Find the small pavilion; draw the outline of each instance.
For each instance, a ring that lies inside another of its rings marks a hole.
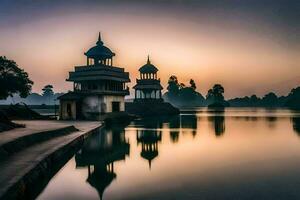
[[[160,83],[160,79],[157,76],[158,69],[150,62],[149,56],[148,55],[147,63],[144,65],[139,69],[140,75],[140,79],[136,79],[136,84],[133,88],[135,89],[135,97],[134,101],[136,102],[153,101],[163,101],[162,97],[162,93],[161,91],[163,88]]]

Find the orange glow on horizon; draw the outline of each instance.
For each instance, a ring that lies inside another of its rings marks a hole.
[[[105,45],[115,51],[114,65],[124,67],[130,74],[131,82],[129,86],[132,87],[138,74],[138,68],[146,62],[146,58],[149,53],[152,63],[158,67],[160,78],[165,89],[169,76],[176,75],[180,81],[186,83],[192,78],[196,81],[198,91],[205,95],[208,89],[215,83],[224,84],[226,97],[249,95],[256,93],[260,95],[272,90],[281,94],[287,94],[291,88],[300,83],[299,57],[298,52],[281,45],[280,41],[268,34],[275,30],[263,28],[263,33],[247,29],[248,24],[240,25],[238,30],[234,25],[218,22],[213,23],[204,21],[200,25],[183,19],[179,20],[171,18],[161,18],[153,16],[143,16],[117,15],[105,12],[101,14],[85,14],[57,16],[7,29],[1,31],[0,44],[1,42],[0,52],[16,62],[29,73],[31,79],[35,82],[33,92],[40,92],[42,87],[47,84],[53,84],[56,92],[65,92],[70,89],[72,84],[65,82],[69,72],[77,65],[84,65],[86,61],[83,53],[96,43],[98,30],[102,31],[102,37]],[[255,24],[257,28],[264,27],[264,24]]]

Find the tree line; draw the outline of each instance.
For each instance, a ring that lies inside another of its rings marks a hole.
[[[17,65],[15,61],[10,60],[3,56],[0,56],[0,104],[11,104],[20,103],[40,105],[45,104],[50,105],[54,105],[56,100],[58,96],[62,95],[62,93],[54,93],[52,85],[46,85],[42,90],[42,94],[35,93],[31,93],[32,86],[34,83],[29,77],[27,72],[26,72]]]
[[[241,97],[225,100],[224,95],[225,91],[224,87],[220,84],[215,84],[212,88],[208,90],[205,98],[201,93],[196,91],[196,85],[193,79],[190,80],[190,85],[186,86],[185,84],[179,82],[177,77],[173,75],[169,78],[168,83],[167,92],[162,96],[165,100],[179,107],[194,107],[198,106],[219,107],[225,107],[229,106],[234,107],[287,107],[295,109],[300,109],[300,87],[294,88],[290,92],[287,96],[282,96],[278,97],[274,92],[270,92],[262,97],[261,98],[255,95]]]
[[[287,96],[278,96],[273,92],[271,92],[267,94],[262,97],[258,97],[255,95],[247,96],[239,98],[235,98],[228,100],[228,103],[233,107],[286,107],[294,109],[300,109],[300,87],[296,87],[291,90]]]
[[[206,97],[203,96],[200,92],[196,91],[197,87],[195,81],[192,79],[190,79],[188,87],[184,84],[179,82],[177,77],[173,75],[169,78],[168,83],[167,91],[163,96],[163,97],[166,101],[171,103],[179,107],[204,106],[221,107],[228,106],[228,104],[224,99],[224,91],[225,93],[224,87],[220,84],[215,84],[212,88],[208,90]]]

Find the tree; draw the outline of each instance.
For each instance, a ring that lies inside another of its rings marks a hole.
[[[15,94],[18,94],[23,98],[27,97],[30,93],[32,88],[33,83],[34,82],[29,79],[28,74],[24,70],[19,68],[15,61],[11,60],[9,60],[4,56],[0,56],[0,99],[6,99],[7,97],[11,97]]]
[[[179,85],[177,77],[173,75],[173,76],[170,77],[168,81],[168,85],[167,89],[169,93],[170,96],[177,96],[179,91]]]
[[[224,95],[224,89],[222,85],[220,84],[216,84],[212,87],[214,88],[209,89],[207,94],[206,98],[209,103],[222,103],[224,102],[224,98],[223,93]]]
[[[190,86],[195,92],[196,88],[196,84],[194,80],[192,78],[190,81]]]
[[[185,85],[184,83],[180,83],[179,85],[179,89],[181,90],[187,87]]]
[[[187,86],[183,83],[179,83],[179,82],[176,76],[171,76],[169,79],[168,84],[167,91],[164,96],[165,100],[168,101],[177,106],[203,106],[205,101],[204,97],[198,92],[196,90],[196,85],[194,80],[190,78],[190,86]]]
[[[262,98],[262,105],[268,107],[270,107],[277,106],[277,102],[278,98],[276,94],[272,92],[271,92],[267,94]]]
[[[255,94],[251,96],[250,99],[250,105],[253,106],[257,106],[259,104],[260,98],[258,98]]]
[[[54,95],[53,88],[53,86],[51,85],[47,85],[43,87],[45,88],[42,89],[43,93],[43,96],[47,97],[52,96]]]
[[[293,88],[289,94],[287,98],[286,106],[287,106],[294,109],[300,109],[300,87],[296,87],[298,88]]]
[[[43,93],[43,97],[47,98],[49,106],[51,104],[51,100],[53,100],[54,93],[53,90],[53,86],[49,84],[43,87],[45,88],[42,89]]]

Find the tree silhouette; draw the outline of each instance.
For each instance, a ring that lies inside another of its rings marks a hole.
[[[49,85],[44,86],[43,90],[42,88],[43,93],[43,97],[47,98],[49,106],[51,103],[51,99],[53,99],[54,94],[53,90],[53,86],[48,84]]]
[[[192,78],[190,81],[190,86],[187,86],[183,83],[179,83],[177,77],[173,75],[169,79],[168,84],[168,88],[167,86],[168,91],[164,94],[164,98],[168,101],[176,105],[177,106],[203,106],[204,104],[205,99],[204,98],[200,93],[196,91],[196,84],[194,80]]]
[[[278,98],[276,94],[272,92],[271,92],[267,94],[262,98],[262,104],[267,107],[272,107],[277,105],[277,102]]]
[[[168,81],[168,85],[167,89],[169,93],[169,95],[173,97],[173,96],[177,96],[179,92],[179,85],[177,77],[173,75],[173,76],[170,77]]]
[[[29,79],[28,75],[24,70],[19,68],[15,61],[11,60],[9,60],[5,57],[0,56],[0,99],[5,99],[10,96],[11,98],[14,94],[18,94],[23,98],[27,97],[30,93],[32,88],[33,83],[34,82]]]
[[[212,104],[216,103],[222,103],[224,102],[224,98],[223,93],[224,95],[224,89],[222,85],[220,84],[216,84],[212,87],[214,88],[209,89],[207,94],[206,98],[209,104],[214,103]]]
[[[296,87],[298,88],[293,88],[289,94],[287,98],[286,105],[287,106],[294,109],[300,109],[300,87]]]
[[[180,83],[179,86],[179,88],[180,90],[186,88],[185,84],[184,83]]]
[[[194,80],[192,78],[190,81],[190,86],[195,92],[196,88],[196,85]]]
[[[51,85],[47,85],[43,87],[45,88],[42,89],[43,93],[43,96],[53,96],[54,94],[53,90],[53,86]]]
[[[252,95],[249,100],[249,103],[253,106],[257,106],[260,100],[256,95]]]

